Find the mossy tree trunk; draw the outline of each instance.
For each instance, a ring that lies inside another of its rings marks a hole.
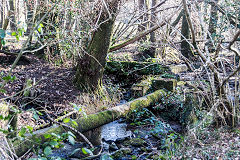
[[[102,83],[103,72],[105,67],[106,59],[110,43],[111,36],[114,24],[115,19],[119,4],[119,0],[111,0],[108,4],[110,7],[110,11],[112,15],[112,19],[105,15],[108,13],[102,14],[102,15],[100,19],[99,24],[102,23],[98,29],[93,33],[91,41],[87,46],[86,50],[78,60],[77,69],[74,82],[75,84],[80,90],[93,92],[99,89]]]

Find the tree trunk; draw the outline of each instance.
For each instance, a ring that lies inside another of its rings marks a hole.
[[[0,11],[1,9],[0,13],[1,11],[0,16],[0,28],[2,28],[4,19],[4,13],[3,9],[4,11],[3,4],[4,6],[3,0],[1,0]]]
[[[33,16],[34,12],[32,7],[30,6],[34,6],[34,2],[33,1],[29,2],[30,1],[23,1],[26,3],[25,7],[26,5],[27,15],[26,16],[27,30],[25,34],[28,36],[29,35],[32,28],[33,26],[33,22],[34,24],[33,20]]]
[[[146,13],[144,12],[146,12],[148,7],[147,4],[146,0],[138,0],[139,14],[140,15],[143,15],[141,16],[140,16],[139,21],[140,19],[140,24],[138,26],[138,31],[141,32],[142,32],[147,29],[147,22],[148,18]],[[142,41],[146,41],[147,40],[146,36],[141,38]]]
[[[11,14],[9,10],[8,13],[3,23],[3,29],[5,32],[9,24],[9,18]],[[2,41],[4,41],[4,37],[3,40],[1,37],[0,39],[0,49],[2,49]]]
[[[156,56],[156,46],[155,48],[156,38],[155,33],[154,31],[150,33],[150,39],[151,45],[149,49],[149,54],[148,54],[151,58],[155,58]],[[152,6],[151,13],[151,18],[150,27],[153,27],[156,22],[156,16],[157,16],[155,12],[156,10],[156,8],[154,7],[156,4],[157,0],[152,0],[151,8]]]
[[[86,49],[87,53],[83,53],[82,57],[79,57],[77,67],[77,69],[74,82],[75,82],[75,84],[80,90],[84,91],[88,91],[92,92],[96,91],[101,87],[104,68],[105,67],[106,59],[110,43],[111,38],[111,34],[113,29],[116,13],[118,8],[119,2],[118,0],[113,0],[107,3],[111,6],[112,18],[105,22],[107,19],[105,19],[109,17],[105,15],[107,14],[102,14],[102,16],[99,22],[99,23],[104,22],[105,23],[101,24],[99,28],[93,33],[91,41],[88,45]]]
[[[181,41],[181,54],[185,57],[189,59],[193,58],[194,55],[193,54],[191,50],[191,48],[189,43],[186,39],[190,40],[189,39],[190,37],[190,33],[188,21],[187,22],[186,14],[184,13],[182,18],[182,22],[181,35],[182,33],[181,39],[182,43]]]
[[[16,20],[15,13],[14,0],[9,0],[10,12],[11,12],[10,15],[10,29],[13,31],[17,30],[16,29]]]
[[[156,8],[153,7],[156,5],[157,0],[152,0],[152,2],[151,7],[152,5],[151,14],[151,23],[150,27],[153,27],[156,22],[157,13],[156,15],[156,12],[155,14]],[[151,43],[155,43],[156,42],[156,38],[155,33],[154,31],[150,33],[150,39]]]
[[[215,51],[214,43],[216,39],[216,32],[218,17],[218,13],[217,15],[218,10],[217,6],[218,0],[213,0],[215,1],[210,3],[211,5],[210,19],[209,24],[209,28],[208,28],[210,35],[208,35],[208,44],[207,44],[209,47],[209,52],[211,53]]]

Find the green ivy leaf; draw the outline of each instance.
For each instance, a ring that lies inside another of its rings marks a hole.
[[[0,38],[4,39],[6,35],[6,33],[4,29],[0,29]]]
[[[88,154],[92,156],[93,155],[92,151],[86,148],[82,148],[82,151],[85,155]]]
[[[40,27],[44,27],[44,26],[41,22],[39,25]]]
[[[76,138],[76,137],[72,132],[68,131],[67,134],[72,136],[72,137]]]
[[[6,76],[2,78],[4,81],[9,81],[11,78],[11,76]]]
[[[33,127],[29,126],[26,126],[26,127],[31,134],[33,131]]]
[[[44,138],[48,139],[52,137],[52,135],[50,134],[44,134]]]
[[[2,93],[6,93],[6,90],[2,89],[0,89],[1,94]]]
[[[64,123],[69,123],[70,122],[70,118],[66,118],[64,119],[63,120]]]
[[[0,132],[5,133],[3,134],[8,134],[9,132],[10,131],[6,130],[0,128]]]
[[[53,133],[50,134],[58,139],[61,139],[61,136],[57,134]]]
[[[50,156],[48,155],[52,154],[52,150],[50,146],[48,146],[44,148],[44,153],[46,156]]]
[[[36,120],[40,119],[39,118],[39,116],[35,110],[33,113],[33,118]]]
[[[78,123],[76,121],[72,120],[71,122],[74,126],[78,126]]]
[[[48,143],[52,146],[50,147],[58,148],[59,144],[59,143],[55,141],[52,141]]]
[[[4,39],[1,39],[1,44],[4,45],[5,45],[5,43]]]
[[[100,160],[113,160],[110,156],[109,154],[105,154],[101,156]]]
[[[78,148],[76,149],[72,152],[70,156],[74,155],[76,152],[80,151],[80,148]]]
[[[68,136],[68,140],[73,146],[75,144],[75,140],[73,136],[69,135]]]
[[[19,39],[19,35],[14,36],[16,37],[17,41],[21,40]]]
[[[16,36],[18,34],[16,32],[12,32],[11,34],[12,36]]]
[[[19,132],[19,136],[21,137],[25,137],[26,130],[25,126],[23,129],[22,127],[20,131]]]

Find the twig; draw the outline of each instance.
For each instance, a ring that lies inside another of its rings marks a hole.
[[[172,19],[170,18],[174,17],[172,16],[176,14],[176,12],[170,16],[169,17],[167,20],[162,22],[161,24],[158,24],[152,27],[148,30],[144,31],[140,33],[134,37],[130,39],[129,39],[124,42],[120,44],[114,45],[116,46],[112,46],[109,48],[109,52],[112,52],[122,48],[137,41],[143,37],[154,31],[163,26],[166,25],[166,21],[168,21]]]
[[[235,34],[233,38],[230,42],[228,48],[230,51],[231,49],[231,47],[238,38],[240,35],[240,28],[236,34]]]
[[[65,115],[58,118],[53,121],[56,122],[57,122],[62,120],[67,117],[69,117],[74,114],[78,112],[76,110],[71,112],[70,112]],[[48,122],[46,123],[45,124],[36,126],[35,129],[36,130],[47,127],[47,126],[51,124]]]
[[[85,136],[80,132],[76,129],[66,124],[56,121],[51,118],[47,112],[46,113],[46,114],[49,120],[52,121],[52,122],[64,127],[65,127],[73,131],[83,138],[90,146],[92,148],[94,148],[93,144],[85,137],[87,136]]]
[[[240,56],[238,52],[234,49],[233,50],[232,46],[237,39],[240,35],[240,30],[238,30],[238,31],[234,36],[232,40],[231,40],[229,44],[228,49],[232,51],[237,55]],[[229,79],[237,74],[240,70],[240,66],[239,64],[238,68],[235,69],[235,71],[222,81],[221,88],[222,88],[224,84],[225,86],[225,84]]]

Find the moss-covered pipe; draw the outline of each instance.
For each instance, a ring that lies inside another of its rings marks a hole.
[[[81,117],[75,120],[78,124],[79,125],[75,128],[77,129],[81,132],[85,132],[92,129],[99,127],[103,125],[111,122],[121,117],[125,116],[130,112],[138,108],[149,107],[147,106],[153,105],[159,101],[162,97],[166,95],[166,92],[162,90],[157,90],[157,91],[129,102],[128,103],[116,106],[108,110],[104,111],[94,114],[89,115],[85,117]],[[43,142],[44,140],[44,136],[42,135],[49,133],[55,133],[57,134],[66,132],[66,130],[62,127],[58,125],[53,125],[53,126],[43,129],[34,132],[35,136],[34,137],[30,135],[27,136],[26,140],[22,141],[18,140],[13,141],[13,145],[17,155],[20,156],[22,155],[29,149],[33,146],[36,138],[41,138]]]

